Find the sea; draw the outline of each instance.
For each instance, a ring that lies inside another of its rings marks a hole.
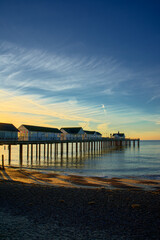
[[[66,175],[94,176],[109,178],[115,177],[128,178],[135,177],[149,179],[160,179],[160,140],[147,140],[143,141],[140,141],[140,144],[139,148],[136,142],[135,148],[132,143],[131,146],[113,147],[107,147],[105,150],[101,151],[97,149],[93,152],[83,152],[76,155],[75,148],[73,154],[71,152],[71,148],[69,145],[69,152],[67,157],[66,152],[64,146],[64,153],[63,158],[60,153],[56,156],[54,153],[54,147],[52,150],[52,155],[48,158],[45,156],[44,158],[44,150],[42,144],[41,151],[41,157],[35,155],[35,145],[34,150],[33,161],[31,161],[31,157],[27,158],[27,150],[25,145],[23,151],[23,162],[20,166],[19,155],[19,146],[12,146],[11,166],[21,168],[36,170],[43,172],[53,172],[60,173]],[[6,167],[8,164],[8,145],[4,146],[0,146],[0,154],[4,156]],[[60,144],[59,147],[60,150]]]

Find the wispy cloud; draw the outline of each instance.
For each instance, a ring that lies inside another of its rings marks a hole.
[[[87,123],[91,122],[97,124],[101,122],[100,118],[103,114],[99,108],[100,107],[93,106],[89,106],[87,107],[80,104],[76,101],[62,101],[58,103],[52,104],[44,104],[43,100],[37,98],[36,100],[31,96],[15,96],[12,92],[1,90],[0,91],[0,103],[1,107],[0,111],[1,117],[6,114],[9,116],[10,114],[10,119],[17,118],[17,115],[21,115],[21,122],[23,118],[23,123],[27,121],[27,123],[32,124],[36,121],[36,123],[39,117],[45,126],[47,121],[48,123],[48,118],[52,117],[54,119],[59,119],[59,123],[58,127],[62,126],[60,120],[64,120],[72,122],[83,122],[83,123],[87,122]],[[26,114],[30,116],[30,118],[26,118]],[[78,111],[80,112],[78,115]]]
[[[91,88],[95,93],[95,86],[102,88],[110,86],[115,87],[120,83],[129,80],[131,74],[128,69],[126,69],[123,67],[112,58],[104,59],[100,59],[93,57],[70,57],[61,55],[57,55],[55,52],[51,54],[40,50],[34,49],[26,49],[20,48],[11,44],[4,43],[0,45],[0,73],[2,81],[1,82],[3,87],[7,88],[8,84],[13,87],[19,87],[24,88],[31,87],[55,91],[63,91],[71,89],[80,90],[85,90]],[[106,88],[106,94],[113,94],[114,92],[110,88]],[[21,83],[21,82],[23,82],[23,87]]]
[[[1,121],[7,118],[18,124],[24,123],[46,125],[53,125],[59,127],[63,125],[79,125],[84,126],[89,129],[96,129],[102,132],[115,130],[117,125],[125,129],[125,126],[144,121],[159,125],[160,119],[159,114],[150,114],[138,108],[120,102],[120,96],[133,96],[138,93],[149,92],[147,96],[151,102],[159,98],[158,88],[159,89],[158,81],[152,82],[149,78],[145,84],[141,81],[134,82],[133,79],[139,79],[142,74],[134,73],[112,58],[83,57],[77,56],[75,57],[60,55],[56,53],[49,53],[41,50],[20,48],[20,47],[7,43],[0,43],[0,101],[1,107],[0,111],[1,117]],[[117,100],[118,104],[110,103],[106,100],[113,97]],[[148,91],[152,89],[151,93]]]
[[[160,99],[160,93],[155,93],[155,95],[150,98],[148,102],[149,103],[155,100]]]

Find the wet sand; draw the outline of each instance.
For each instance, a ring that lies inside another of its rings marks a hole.
[[[92,239],[156,239],[158,240],[160,236],[160,184],[158,180],[123,179],[117,178],[107,179],[96,177],[66,176],[58,174],[45,174],[34,171],[30,171],[11,168],[6,168],[0,171],[0,239]]]
[[[83,187],[98,188],[100,187],[108,189],[132,189],[139,190],[137,189],[152,190],[159,190],[160,188],[160,180],[151,180],[134,178],[123,179],[125,178],[112,178],[92,177],[88,177],[73,175],[66,175],[55,173],[49,173],[32,170],[23,169],[12,167],[6,167],[4,170],[0,169],[0,180],[11,181],[15,183],[18,182],[32,184],[46,185],[50,186],[61,187],[76,188]]]

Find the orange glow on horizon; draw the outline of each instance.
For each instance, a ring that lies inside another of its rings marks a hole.
[[[35,115],[34,118],[32,118],[28,115],[23,115],[19,113],[16,114],[12,113],[1,113],[0,116],[0,122],[5,123],[12,123],[15,127],[19,128],[18,127],[23,124],[34,125],[50,127],[55,127],[60,129],[62,127],[61,122],[62,121],[59,121],[59,125],[53,125],[47,124],[45,123],[46,119]],[[156,132],[143,132],[138,133],[138,132],[127,133],[127,132],[128,131],[124,132],[127,138],[140,138],[140,140],[160,140],[160,134]],[[90,130],[95,130],[101,132],[103,137],[106,137],[106,128],[104,129],[103,127],[107,127],[107,125],[105,124],[101,124],[99,125],[98,125],[97,129],[92,129]],[[114,133],[108,129],[107,130],[107,137],[111,136],[110,135],[110,133]],[[79,124],[76,125],[79,126]]]

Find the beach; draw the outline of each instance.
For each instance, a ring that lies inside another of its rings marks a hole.
[[[0,239],[155,239],[159,239],[160,233],[159,229],[160,223],[160,189],[159,181],[128,179],[107,179],[94,177],[68,176],[52,173],[48,174],[15,168],[6,168],[0,171],[1,178],[0,183]]]

